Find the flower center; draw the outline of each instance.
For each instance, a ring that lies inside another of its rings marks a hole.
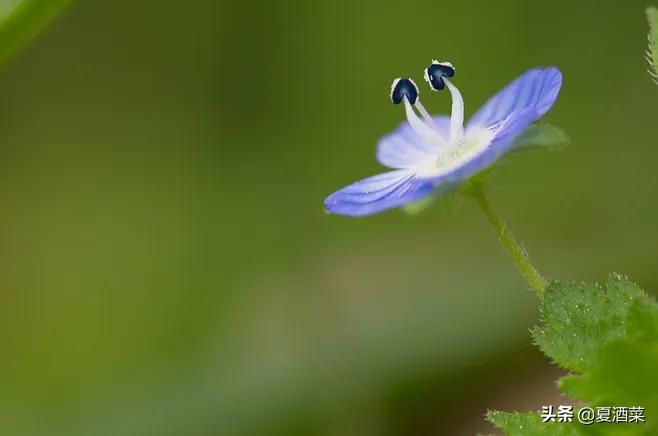
[[[433,177],[448,173],[461,166],[485,150],[487,146],[491,143],[494,133],[492,130],[485,128],[472,128],[459,140],[450,142],[448,147],[433,157],[417,165],[415,169],[416,173],[421,176]]]

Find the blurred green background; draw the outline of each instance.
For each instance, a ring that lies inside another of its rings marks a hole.
[[[646,44],[645,1],[368,1],[290,1],[281,2],[80,0],[0,71],[0,433],[4,435],[463,435],[492,431],[482,419],[486,408],[528,410],[559,402],[552,380],[560,373],[532,348],[527,330],[537,317],[535,297],[528,292],[477,208],[450,197],[414,218],[395,211],[365,219],[350,219],[324,214],[323,197],[347,183],[380,171],[373,154],[376,140],[403,120],[402,111],[387,101],[392,78],[409,75],[421,83],[422,70],[433,57],[454,62],[469,116],[492,94],[529,67],[555,64],[564,72],[564,88],[547,120],[568,132],[573,146],[562,152],[539,151],[522,155],[496,171],[490,192],[497,208],[529,249],[539,268],[551,278],[603,281],[610,270],[627,274],[647,290],[658,289],[657,125],[658,87],[651,83],[643,57]],[[435,113],[449,111],[449,97],[423,90],[425,105]]]

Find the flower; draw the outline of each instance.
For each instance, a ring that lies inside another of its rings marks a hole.
[[[529,69],[485,103],[463,127],[464,105],[461,94],[451,80],[456,71],[451,63],[434,61],[425,71],[425,78],[434,92],[448,87],[452,98],[452,116],[431,116],[420,102],[418,88],[412,80],[405,78],[395,80],[391,90],[391,100],[396,104],[404,103],[407,120],[395,131],[380,140],[377,147],[378,162],[394,170],[358,181],[330,195],[324,202],[327,211],[337,214],[352,216],[366,216],[413,202],[434,193],[452,189],[493,164],[510,149],[512,143],[528,126],[546,113],[554,104],[562,84],[562,73],[555,67]]]

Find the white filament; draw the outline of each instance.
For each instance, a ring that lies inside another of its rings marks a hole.
[[[450,140],[453,141],[462,139],[463,135],[464,104],[462,96],[457,87],[450,82],[447,78],[443,77],[443,79],[447,86],[451,94],[452,100],[452,108],[450,122]]]

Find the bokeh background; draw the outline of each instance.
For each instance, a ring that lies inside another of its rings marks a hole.
[[[409,75],[421,83],[422,70],[433,57],[454,62],[469,116],[492,94],[530,66],[558,65],[564,73],[564,89],[546,120],[566,130],[573,142],[567,150],[527,152],[496,170],[490,196],[547,277],[603,282],[610,271],[626,273],[647,290],[658,289],[657,87],[646,73],[644,0],[468,1],[232,1],[80,0],[0,71],[0,432],[4,435],[463,435],[494,431],[482,420],[485,409],[528,410],[560,402],[552,382],[561,373],[531,347],[528,331],[538,317],[535,303],[476,206],[451,196],[414,218],[395,211],[362,220],[326,215],[321,200],[335,189],[380,170],[373,155],[376,140],[403,120],[402,110],[387,102],[392,78]],[[449,111],[449,97],[423,91],[425,105],[436,113]]]

